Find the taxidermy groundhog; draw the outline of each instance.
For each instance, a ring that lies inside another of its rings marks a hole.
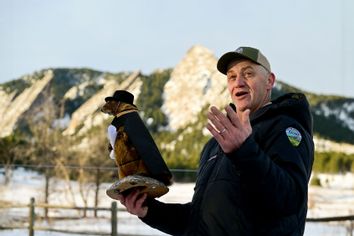
[[[147,193],[149,197],[159,197],[168,192],[167,186],[171,184],[171,180],[172,176],[165,163],[158,149],[149,132],[145,126],[138,113],[137,107],[133,104],[134,96],[130,93],[124,90],[117,90],[112,97],[105,97],[106,102],[101,109],[102,112],[114,116],[114,118],[108,128],[109,145],[110,157],[115,160],[118,170],[118,174],[119,180],[112,185],[107,191],[107,195],[117,200],[117,194],[124,194],[137,187],[141,188],[143,192]]]
[[[109,140],[114,142],[112,148],[112,142],[110,142],[109,147],[110,152],[111,152],[110,156],[112,156],[112,153],[118,168],[118,172],[119,180],[129,175],[138,174],[148,176],[149,173],[144,163],[138,154],[135,148],[129,140],[127,133],[124,130],[124,126],[120,126],[117,131],[114,126],[114,132],[116,132],[115,140]],[[102,108],[102,112],[118,117],[131,112],[137,112],[137,108],[130,104],[113,100],[108,100]],[[109,130],[113,130],[110,126]],[[107,132],[113,132],[109,131]]]

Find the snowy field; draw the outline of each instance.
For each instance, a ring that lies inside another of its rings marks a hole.
[[[321,175],[319,179],[328,185],[324,188],[320,187],[310,187],[309,196],[309,208],[308,217],[314,218],[319,217],[354,215],[354,174],[348,174],[344,176]],[[3,172],[0,168],[0,206],[7,203],[18,204],[29,204],[31,196],[35,198],[37,203],[43,201],[44,177],[35,172],[29,171],[19,168],[14,171],[12,180],[8,185],[4,186],[4,179]],[[57,229],[67,229],[79,231],[85,231],[109,233],[111,228],[110,221],[110,212],[98,212],[98,218],[94,218],[92,212],[88,212],[88,217],[83,219],[52,221],[36,221],[35,225],[49,227]],[[79,185],[75,182],[68,182],[53,179],[51,182],[51,191],[49,202],[54,205],[69,205],[84,206],[82,198],[79,192]],[[141,235],[166,235],[144,224],[137,218],[122,210],[118,212],[118,234]],[[305,236],[346,236],[348,232],[345,226],[336,224],[314,223],[306,223]],[[174,183],[170,188],[170,192],[159,199],[164,202],[175,202],[182,203],[187,202],[192,198],[194,183]],[[6,209],[0,208],[0,226],[12,224],[27,226],[28,208],[20,208]],[[110,183],[101,185],[99,200],[99,207],[110,207],[112,200],[106,196],[105,191],[110,185]],[[52,216],[78,216],[78,211],[74,210],[63,210],[53,209],[48,213]],[[27,229],[19,229],[17,230],[0,230],[0,236],[28,235]],[[94,186],[87,186],[84,190],[88,197],[88,205],[93,206]],[[35,236],[67,236],[68,234],[52,232],[36,231]],[[36,209],[36,214],[42,214],[43,209]],[[119,203],[117,208],[122,209],[122,207]],[[70,234],[75,236],[80,234]]]

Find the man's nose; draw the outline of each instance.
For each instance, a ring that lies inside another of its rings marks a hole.
[[[237,87],[243,87],[245,85],[245,81],[243,76],[242,75],[238,77],[234,82],[234,86]]]

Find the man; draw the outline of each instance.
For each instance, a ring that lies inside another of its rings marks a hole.
[[[303,94],[287,94],[271,102],[271,91],[275,81],[275,76],[266,57],[257,49],[249,47],[241,47],[234,51],[224,54],[217,63],[217,69],[227,76],[227,86],[236,109],[231,106],[226,106],[226,115],[215,107],[211,107],[208,117],[209,121],[207,127],[213,136],[203,149],[193,198],[191,202],[186,204],[166,204],[153,199],[148,199],[137,191],[119,199],[129,212],[138,216],[142,221],[155,228],[172,235],[205,235],[219,236],[228,235],[232,236],[245,235],[303,235],[307,210],[307,202],[308,184],[313,162],[314,150],[312,132],[312,119],[307,100]]]

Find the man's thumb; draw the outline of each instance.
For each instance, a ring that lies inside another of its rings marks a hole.
[[[250,109],[245,110],[242,114],[242,122],[243,124],[247,124],[250,125],[250,117],[249,119],[250,113]]]

